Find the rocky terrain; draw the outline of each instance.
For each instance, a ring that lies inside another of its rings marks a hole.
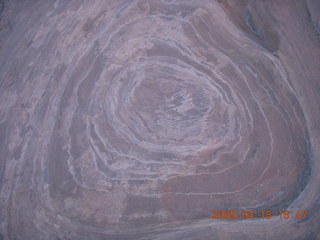
[[[320,106],[320,2],[316,0],[94,0],[87,1],[73,0],[9,0],[0,2],[0,240],[58,239],[83,240],[142,240],[277,239],[320,239]],[[271,219],[212,219],[213,212],[218,210],[259,212],[269,210],[274,213]],[[307,217],[283,219],[279,212],[286,210],[292,212],[307,211]]]

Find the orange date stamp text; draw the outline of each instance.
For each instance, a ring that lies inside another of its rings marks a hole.
[[[290,211],[288,210],[273,211],[269,210],[259,211],[244,210],[240,211],[235,211],[221,210],[223,211],[215,210],[217,211],[212,211],[212,219],[228,220],[237,219],[271,219],[275,217],[282,219],[303,219],[307,217],[307,210]]]

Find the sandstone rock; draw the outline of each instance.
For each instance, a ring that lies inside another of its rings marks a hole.
[[[319,81],[320,72],[319,23],[320,11],[318,1],[206,0],[147,0],[119,1],[115,0],[69,1],[22,1],[1,1],[0,46],[0,239],[111,239],[195,239],[319,239],[320,217],[317,211],[319,207],[320,108]],[[244,211],[273,211],[272,219],[228,219],[211,219],[213,210]],[[290,219],[280,219],[279,210],[292,212]],[[296,217],[295,213],[307,210],[305,218]]]

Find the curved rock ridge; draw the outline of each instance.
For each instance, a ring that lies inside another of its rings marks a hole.
[[[157,0],[111,1],[25,1],[21,4],[13,0],[6,5],[3,12],[10,27],[1,29],[0,82],[0,132],[1,136],[0,191],[0,239],[236,239],[318,239],[319,219],[315,209],[319,206],[318,174],[319,144],[319,112],[316,108],[319,70],[315,66],[319,55],[319,47],[310,27],[303,38],[297,32],[307,25],[307,11],[295,17],[279,14],[285,8],[295,12],[306,3],[282,4],[260,1],[224,1]],[[210,219],[214,210],[254,211],[273,210],[274,218],[267,220],[256,219],[246,220],[238,219],[227,221]],[[287,209],[291,211],[308,210],[308,218],[281,220],[277,213]],[[303,41],[310,46],[307,50],[301,49]],[[297,30],[286,30],[295,22]],[[301,62],[310,60],[310,65]]]

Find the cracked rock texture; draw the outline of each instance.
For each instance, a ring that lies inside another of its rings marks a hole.
[[[241,239],[320,239],[320,174],[319,170],[320,148],[320,41],[320,3],[316,0],[196,0],[69,0],[10,0],[0,2],[0,240],[35,239],[105,240],[148,239],[168,240]],[[212,210],[256,211],[271,210],[275,213],[272,219],[224,220],[211,220]],[[307,218],[281,219],[275,214],[280,210],[308,210]]]

